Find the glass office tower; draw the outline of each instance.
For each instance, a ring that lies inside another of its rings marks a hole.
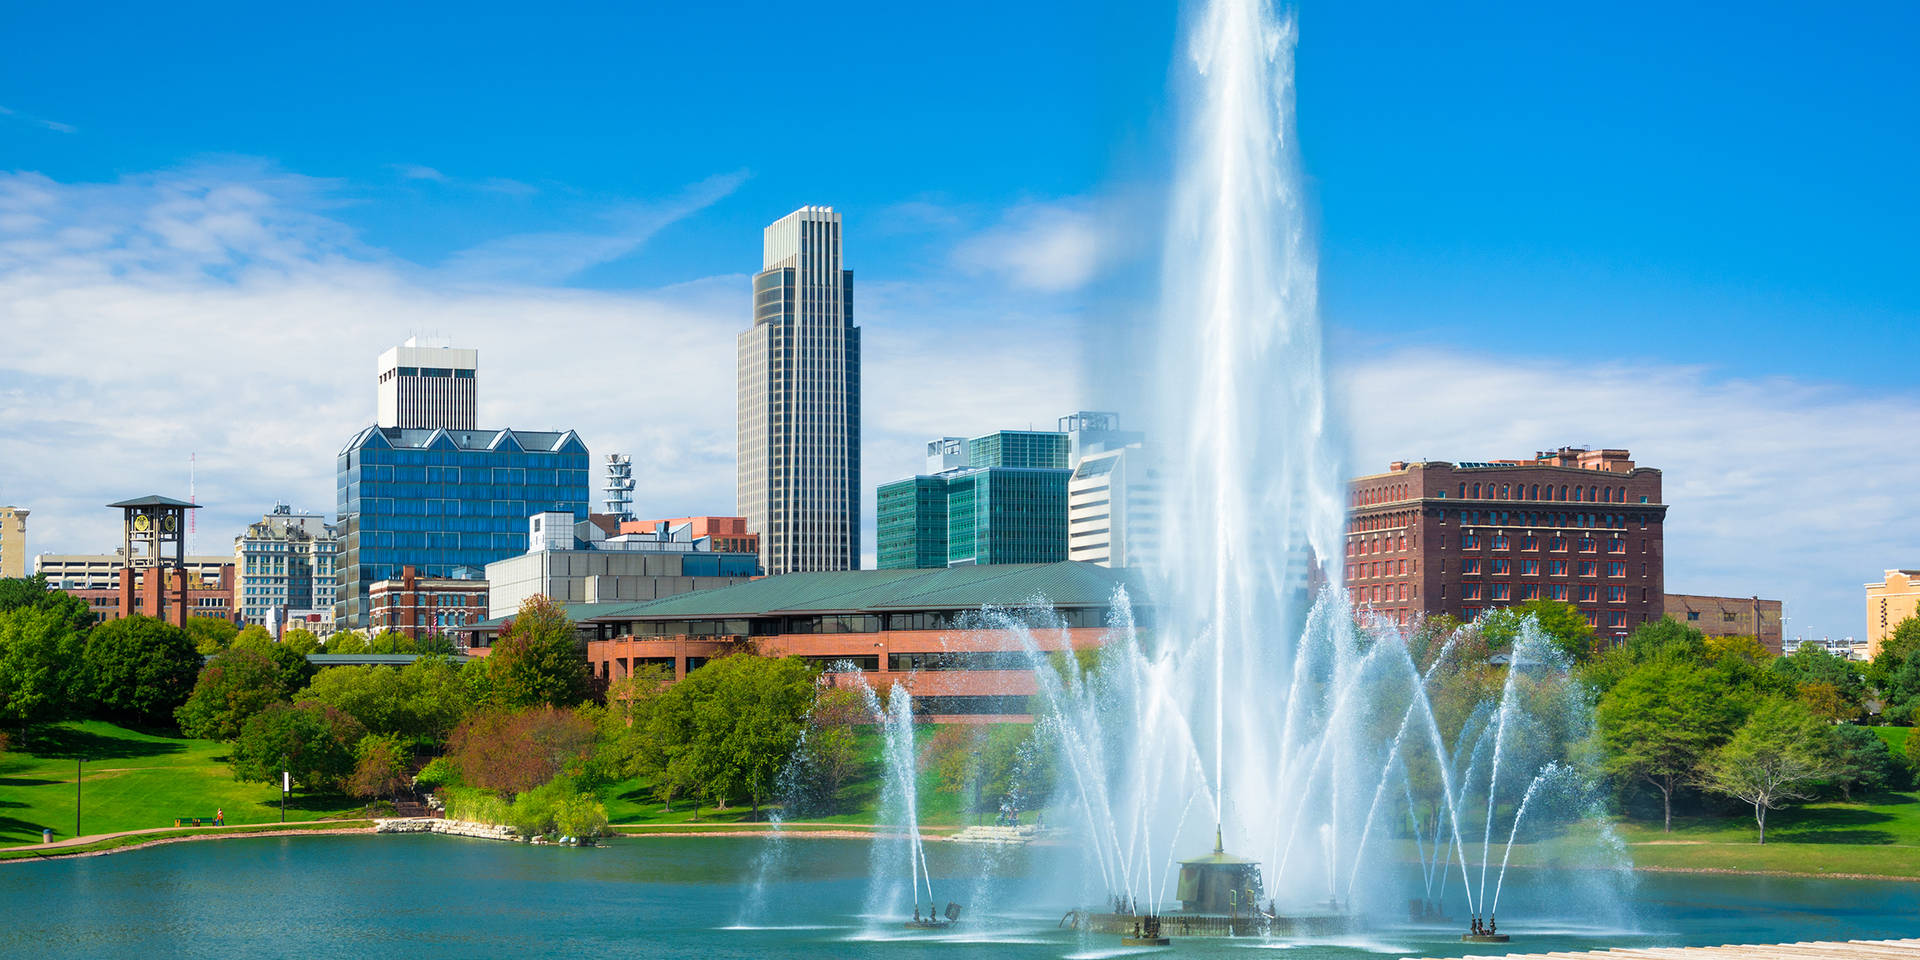
[[[967,441],[967,466],[909,478],[881,486],[877,494],[877,566],[882,569],[931,568],[957,565],[1055,562],[1068,559],[1068,436],[1062,432],[1002,431]],[[929,443],[929,471],[951,461],[953,437]]]
[[[559,510],[584,521],[589,507],[589,452],[573,431],[553,432],[390,428],[374,426],[359,432],[338,455],[337,486],[341,542],[339,595],[334,611],[338,628],[367,626],[367,590],[373,582],[398,577],[403,566],[413,565],[423,577],[477,576],[487,563],[524,553],[528,548],[528,520],[533,514]]]

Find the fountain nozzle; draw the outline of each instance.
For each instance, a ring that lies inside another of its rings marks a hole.
[[[1221,825],[1216,822],[1216,844],[1213,852],[1216,854],[1223,854],[1224,850],[1223,846]]]

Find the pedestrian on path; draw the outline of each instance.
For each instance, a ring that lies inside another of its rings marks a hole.
[[[224,812],[223,808],[217,808],[214,823],[215,826],[224,826]]]

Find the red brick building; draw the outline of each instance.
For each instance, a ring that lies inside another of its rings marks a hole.
[[[1574,604],[1604,639],[1620,639],[1638,625],[1662,617],[1665,605],[1662,533],[1666,508],[1661,498],[1661,471],[1635,465],[1626,449],[1560,448],[1528,459],[1485,462],[1394,462],[1387,472],[1351,480],[1344,578],[1356,608],[1404,625],[1423,612],[1471,619],[1486,610],[1541,598]]]
[[[120,584],[116,592],[117,602],[110,614],[89,598],[90,605],[102,619],[116,619],[135,614],[158,618],[181,627],[189,617],[207,617],[235,623],[236,617],[234,603],[235,581],[234,565],[226,564],[221,567],[217,580],[179,568],[122,569],[119,573]]]
[[[369,623],[373,635],[391,630],[417,640],[438,634],[453,635],[458,631],[464,631],[487,619],[489,585],[485,580],[421,577],[414,566],[403,566],[400,578],[375,582],[369,586]]]

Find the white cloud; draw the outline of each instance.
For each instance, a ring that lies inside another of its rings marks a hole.
[[[439,170],[428,166],[417,164],[389,164],[389,167],[405,179],[427,180],[437,182],[446,182],[449,178]]]
[[[1009,211],[999,224],[962,241],[953,253],[954,264],[969,273],[999,275],[1015,287],[1045,293],[1059,293],[1082,289],[1095,278],[1101,268],[1120,254],[1120,235],[1110,227],[1100,208],[1082,201],[1025,205]]]
[[[540,284],[557,284],[591,267],[623,257],[636,250],[661,229],[702,210],[732,193],[748,177],[744,171],[711,177],[662,202],[625,204],[602,215],[606,228],[599,231],[560,231],[520,234],[491,240],[450,256],[444,269],[458,279],[488,283],[521,282]]]
[[[45,119],[18,111],[4,106],[0,106],[0,117],[9,118],[51,131],[60,133],[71,134],[77,132],[77,128],[69,124]]]
[[[246,161],[227,161],[100,184],[65,184],[37,174],[0,175],[0,326],[9,336],[0,360],[0,501],[31,508],[30,552],[100,552],[118,543],[117,519],[103,504],[136,494],[185,495],[189,454],[198,455],[197,552],[227,553],[233,535],[278,500],[331,514],[336,453],[347,437],[374,418],[374,358],[414,331],[436,331],[481,352],[479,417],[483,426],[577,429],[595,455],[623,451],[636,459],[637,509],[657,516],[734,511],[734,339],[750,318],[747,276],[727,273],[655,290],[598,293],[555,285],[549,280],[596,258],[632,252],[656,229],[726,194],[738,178],[717,178],[664,202],[612,213],[614,239],[580,253],[559,233],[482,245],[464,259],[465,272],[427,269],[362,245],[349,227],[327,216],[337,185]],[[920,468],[920,445],[928,436],[1018,426],[1071,408],[1066,314],[1033,315],[981,291],[903,278],[891,283],[862,283],[859,319],[866,333],[866,490]],[[545,256],[558,262],[548,269],[505,269],[516,258],[533,268]]]
[[[1665,535],[1666,581],[1669,591],[1785,599],[1793,633],[1859,637],[1865,628],[1862,584],[1889,568],[1920,562],[1920,501],[1912,493],[1912,478],[1920,474],[1920,406],[1912,395],[1865,394],[1787,379],[1713,379],[1701,368],[1670,365],[1604,365],[1432,350],[1409,350],[1352,362],[1339,390],[1352,426],[1355,471],[1373,471],[1396,459],[1481,460],[1522,456],[1567,444],[1630,448],[1637,463],[1663,469],[1663,496],[1671,506]]]

